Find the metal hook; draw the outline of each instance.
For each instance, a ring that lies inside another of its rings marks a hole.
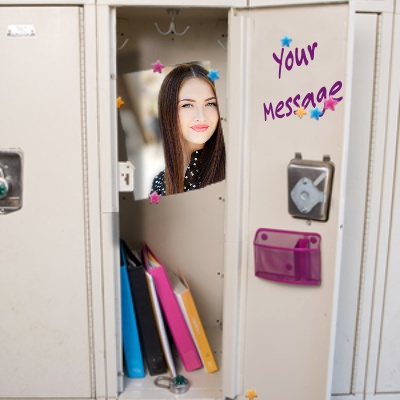
[[[225,45],[223,44],[221,40],[217,39],[217,43],[226,51],[227,51],[227,49]]]
[[[129,38],[126,38],[124,42],[121,46],[116,49],[119,50],[120,50],[125,47],[126,43],[127,44],[129,40]]]
[[[183,36],[187,32],[190,27],[190,25],[189,25],[185,28],[183,32],[177,32],[175,26],[174,20],[175,16],[179,14],[180,10],[181,9],[167,9],[167,13],[171,16],[171,20],[169,28],[170,29],[166,32],[162,32],[159,27],[157,23],[154,23],[157,30],[160,34],[165,36],[171,34],[173,34],[179,36]]]

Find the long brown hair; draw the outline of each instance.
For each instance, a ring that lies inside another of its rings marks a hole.
[[[214,83],[208,76],[208,71],[199,64],[181,64],[175,67],[165,78],[160,89],[158,100],[158,107],[159,123],[163,143],[165,162],[165,171],[166,195],[184,192],[184,173],[185,169],[184,160],[184,143],[182,133],[180,127],[178,113],[178,96],[183,83],[189,79],[196,78],[202,79],[210,85],[216,98],[216,92]],[[202,187],[225,179],[225,148],[221,122],[219,117],[217,126],[212,136],[205,144],[200,156],[199,164],[201,165],[200,175]]]

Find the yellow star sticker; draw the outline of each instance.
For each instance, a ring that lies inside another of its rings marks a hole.
[[[249,400],[253,400],[255,397],[259,397],[258,396],[255,390],[253,389],[249,390],[247,390],[245,397],[249,399]]]
[[[294,113],[300,118],[304,117],[302,116],[306,114],[307,114],[307,113],[304,108],[305,107],[301,107],[297,109]]]
[[[121,105],[125,104],[121,97],[118,97],[116,101],[117,101],[117,107],[118,109],[122,106]]]

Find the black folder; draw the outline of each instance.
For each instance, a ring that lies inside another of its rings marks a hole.
[[[150,375],[156,375],[168,372],[165,359],[160,340],[148,286],[145,274],[145,270],[143,265],[139,258],[135,256],[125,243],[122,241],[126,256],[127,262],[127,268],[136,315],[140,340],[145,359],[148,369]]]

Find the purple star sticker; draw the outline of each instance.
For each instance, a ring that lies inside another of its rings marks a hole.
[[[154,192],[152,192],[149,196],[150,203],[153,203],[158,204],[161,197],[155,190]]]
[[[335,111],[335,107],[338,102],[337,100],[336,100],[331,96],[325,100],[324,101],[324,108],[326,109],[330,109],[334,111]]]
[[[154,74],[155,72],[162,73],[162,69],[164,68],[164,64],[161,63],[160,60],[158,60],[154,63],[152,63],[153,70]]]

